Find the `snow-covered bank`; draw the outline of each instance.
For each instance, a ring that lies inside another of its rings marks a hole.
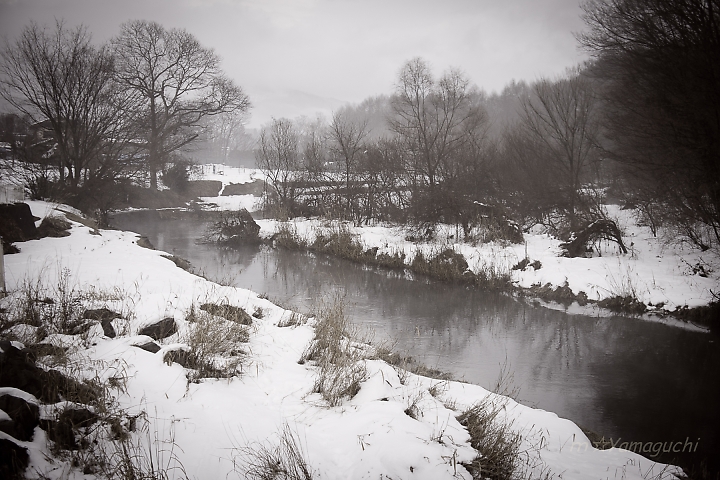
[[[491,267],[502,273],[509,273],[512,285],[524,289],[550,284],[553,288],[567,286],[576,295],[584,292],[590,300],[597,301],[614,297],[633,297],[647,306],[650,312],[673,311],[679,308],[704,306],[713,301],[720,288],[720,259],[713,251],[703,252],[675,238],[668,238],[673,233],[661,229],[658,237],[654,237],[649,227],[638,226],[635,210],[624,210],[616,205],[606,205],[607,216],[617,223],[623,234],[623,240],[630,252],[622,254],[613,242],[601,242],[592,258],[561,258],[560,240],[539,232],[524,234],[525,244],[506,245],[493,242],[475,245],[457,241],[457,230],[453,227],[440,227],[432,242],[413,242],[406,240],[410,232],[404,227],[381,225],[357,227],[346,225],[367,249],[377,248],[379,253],[391,255],[403,253],[408,264],[418,251],[426,256],[449,247],[463,255],[474,273]],[[263,178],[261,170],[214,165],[206,165],[198,172],[199,178],[223,181],[223,185],[248,183]],[[203,197],[205,202],[221,209],[246,208],[251,211],[259,206],[259,198],[247,196]],[[291,221],[291,229],[311,242],[316,232],[328,227],[328,223],[321,220],[296,219]],[[261,235],[270,236],[277,232],[279,223],[271,220],[263,220]],[[526,257],[531,263],[538,260],[540,267],[527,266],[523,269],[511,269]]]
[[[514,286],[524,289],[550,284],[553,288],[568,286],[576,296],[584,292],[590,300],[597,301],[613,297],[632,297],[648,306],[649,311],[673,311],[679,308],[706,305],[714,300],[713,292],[717,293],[720,283],[718,259],[714,253],[700,251],[681,243],[673,244],[652,236],[647,229],[634,224],[631,212],[609,204],[608,209],[625,229],[625,241],[631,251],[627,254],[619,254],[615,244],[605,243],[601,246],[601,255],[590,258],[568,258],[560,256],[560,240],[545,234],[525,234],[525,244],[502,244],[494,242],[474,245],[456,241],[454,228],[441,228],[432,242],[407,241],[408,229],[398,226],[380,225],[356,227],[346,224],[342,226],[359,239],[364,249],[377,249],[377,253],[394,256],[402,253],[408,266],[419,251],[427,258],[449,248],[462,254],[467,261],[471,271],[477,274],[488,270],[507,275]],[[296,232],[298,236],[312,243],[317,233],[337,229],[337,224],[317,219],[295,219],[287,223],[273,220],[260,220],[261,234],[268,237],[276,233],[280,227]],[[512,269],[526,257],[531,263],[523,269]],[[540,264],[536,267],[531,264],[536,261]]]
[[[474,385],[440,381],[401,372],[379,360],[365,360],[368,376],[355,396],[330,409],[313,389],[318,369],[310,364],[299,365],[299,360],[313,336],[312,322],[288,327],[279,327],[292,314],[247,290],[221,286],[180,270],[160,252],[137,247],[135,233],[102,230],[95,236],[90,229],[74,222],[70,237],[44,239],[20,243],[21,253],[5,257],[9,290],[19,289],[25,280],[41,279],[51,285],[67,271],[74,290],[95,293],[83,296],[88,308],[105,308],[122,313],[125,319],[113,320],[120,336],[108,339],[96,325],[84,339],[54,338],[50,340],[74,344],[68,359],[87,378],[110,379],[122,374],[127,389],[117,392],[118,407],[132,417],[145,410],[155,432],[164,439],[174,435],[178,459],[191,479],[242,478],[234,466],[247,460],[243,448],[253,442],[276,443],[285,423],[296,433],[314,478],[471,478],[461,464],[476,457],[466,430],[455,417],[469,406],[485,400],[505,405],[498,417],[522,435],[523,460],[533,478],[609,479],[614,478],[672,478],[677,469],[658,464],[624,449],[595,450],[578,426],[549,412],[526,407]],[[179,332],[161,341],[166,350],[184,341],[184,334],[192,328],[188,319],[193,306],[208,303],[227,304],[263,314],[253,320],[240,377],[187,383],[187,370],[175,363],[163,363],[162,351],[154,354],[132,346],[144,340],[136,335],[141,327],[162,318],[173,317]],[[37,478],[61,478],[69,460],[45,460],[48,447],[39,428],[29,447],[33,452],[31,470]],[[359,232],[364,242],[381,242],[394,231],[372,227]],[[35,216],[51,214],[52,205],[31,201]],[[74,470],[68,478],[92,478]],[[265,220],[263,226],[269,233],[274,226]],[[414,405],[413,416],[405,413]]]

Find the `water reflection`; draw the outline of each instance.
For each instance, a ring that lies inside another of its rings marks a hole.
[[[720,384],[717,373],[720,362],[720,350],[711,336],[636,319],[617,317],[595,318],[536,307],[510,297],[420,279],[410,280],[405,273],[361,266],[329,257],[258,248],[231,250],[195,244],[207,225],[199,221],[166,221],[122,215],[115,220],[116,226],[146,234],[156,247],[188,259],[208,277],[263,293],[283,305],[311,312],[319,299],[343,295],[354,323],[375,330],[377,339],[394,339],[397,350],[465,380],[492,388],[503,365],[507,362],[524,403],[547,409],[616,440],[664,442],[701,439],[697,453],[686,455],[680,460],[697,464],[704,457],[715,471],[719,468],[714,453],[720,450],[718,439]]]

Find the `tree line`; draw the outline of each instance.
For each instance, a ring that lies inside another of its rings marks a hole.
[[[456,225],[467,239],[480,229],[484,238],[520,238],[517,231],[540,224],[564,238],[603,218],[602,203],[612,199],[637,209],[640,221],[656,232],[667,226],[703,250],[719,246],[720,235],[720,0],[587,0],[582,6],[586,29],[577,39],[592,59],[560,76],[531,83],[512,82],[500,93],[488,95],[457,68],[438,75],[422,58],[412,59],[400,67],[393,91],[335,111],[330,119],[275,119],[259,131],[255,159],[268,176],[266,209],[277,216],[323,215],[350,220],[358,224],[387,220],[414,224],[426,235],[440,222]],[[15,42],[5,44],[0,59],[0,94],[27,122],[21,130],[7,116],[3,117],[3,142],[10,138],[29,190],[37,197],[53,195],[86,210],[106,212],[117,206],[131,184],[155,187],[182,182],[187,175],[187,149],[205,135],[226,152],[234,130],[239,129],[251,105],[246,94],[221,71],[219,57],[182,29],[166,29],[155,22],[131,21],[106,45],[95,45],[85,27],[67,28],[61,21],[51,30],[32,23]],[[43,130],[51,132],[51,145],[40,137]]]
[[[6,42],[0,57],[0,94],[15,110],[15,116],[5,116],[4,137],[13,148],[14,174],[24,175],[31,193],[38,197],[56,196],[85,210],[106,213],[118,204],[118,197],[125,195],[128,183],[147,183],[151,189],[158,189],[158,173],[164,173],[169,181],[178,176],[172,165],[183,165],[182,152],[206,130],[209,118],[224,117],[218,124],[228,128],[250,109],[249,97],[220,69],[220,58],[210,49],[203,47],[194,36],[182,29],[167,29],[155,22],[131,21],[122,25],[119,34],[105,45],[95,45],[86,27],[67,28],[61,21],[52,30],[32,22],[15,42]],[[46,131],[50,139],[42,138]]]
[[[468,238],[476,225],[484,224],[486,234],[517,238],[517,229],[542,224],[563,238],[605,217],[602,202],[616,201],[638,210],[639,219],[656,233],[661,225],[671,228],[703,251],[720,245],[720,6],[718,0],[589,0],[582,5],[587,30],[577,38],[592,60],[557,77],[532,83],[512,82],[499,94],[487,95],[460,71],[452,69],[437,77],[424,59],[414,58],[401,66],[393,91],[335,111],[330,120],[276,119],[262,129],[255,159],[271,179],[268,209],[280,216],[327,215],[360,223],[383,220],[414,223],[429,233],[437,222],[456,224]]]

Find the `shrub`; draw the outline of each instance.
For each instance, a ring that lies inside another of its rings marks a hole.
[[[190,323],[188,330],[182,339],[189,349],[168,352],[165,360],[178,363],[187,368],[195,371],[187,376],[191,382],[204,378],[227,378],[237,375],[241,369],[242,362],[245,352],[240,345],[249,341],[249,331],[245,326],[233,321],[215,318],[209,314],[196,312],[193,306],[187,318]]]
[[[331,305],[322,308],[315,326],[315,336],[298,362],[302,364],[311,360],[318,368],[318,374],[313,389],[313,393],[320,393],[330,406],[338,406],[344,398],[352,397],[359,391],[361,383],[367,379],[367,372],[364,362],[366,350],[353,339],[353,334],[348,331],[349,322],[344,313],[344,307],[342,301],[338,300]]]
[[[459,281],[463,279],[465,273],[468,269],[468,264],[463,255],[449,248],[427,257],[421,252],[417,251],[410,267],[414,272],[429,276],[444,281]]]
[[[512,480],[518,467],[521,437],[511,429],[511,424],[498,418],[500,413],[504,410],[504,405],[495,404],[487,399],[463,411],[457,418],[460,424],[467,428],[471,438],[471,446],[478,451],[478,455],[471,463],[465,466],[474,478],[497,480]]]
[[[453,374],[430,367],[418,362],[410,356],[397,353],[388,348],[380,347],[375,350],[374,358],[384,361],[395,368],[402,383],[405,384],[408,372],[418,375],[440,380],[448,381],[453,380]]]
[[[307,246],[307,241],[299,235],[296,229],[286,222],[284,222],[279,224],[275,233],[272,238],[275,246],[288,249],[295,250],[299,249],[304,250]]]
[[[345,224],[340,224],[327,230],[316,230],[315,241],[309,246],[310,250],[321,252],[354,261],[360,261],[364,256],[364,249],[356,237]]]
[[[279,442],[275,445],[257,442],[234,449],[235,453],[233,460],[235,467],[235,471],[248,480],[312,480],[313,476],[300,443],[296,434],[285,423],[279,436]]]
[[[260,228],[246,209],[234,211],[230,211],[222,212],[219,220],[213,223],[208,229],[205,235],[205,240],[209,242],[232,246],[247,244],[256,244],[260,242],[259,232]]]

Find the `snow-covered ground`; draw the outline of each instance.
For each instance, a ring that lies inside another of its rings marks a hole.
[[[720,260],[715,252],[703,252],[675,238],[668,238],[672,233],[661,229],[659,236],[655,238],[648,227],[638,226],[634,210],[622,210],[618,205],[606,205],[608,217],[616,221],[624,235],[623,240],[629,250],[629,254],[621,254],[615,243],[605,242],[600,245],[600,254],[589,258],[566,258],[560,256],[559,240],[543,233],[525,233],[525,244],[505,245],[492,242],[475,246],[455,240],[456,231],[454,227],[440,228],[435,240],[425,243],[407,242],[408,231],[402,227],[383,225],[357,227],[347,226],[353,233],[357,234],[366,248],[378,247],[378,252],[392,255],[397,252],[405,253],[406,262],[411,262],[417,250],[429,255],[449,247],[463,254],[474,273],[489,267],[510,274],[514,285],[524,288],[550,283],[554,288],[567,284],[576,296],[582,290],[592,301],[617,296],[632,296],[647,305],[651,311],[655,308],[671,311],[684,306],[693,307],[709,304],[720,290]],[[247,183],[263,176],[260,170],[207,165],[199,173],[199,178],[222,180],[224,185],[231,183]],[[296,219],[291,221],[292,227],[300,236],[312,239],[316,231],[327,228],[328,224],[321,220]],[[253,202],[250,198],[208,197],[203,201],[230,208],[240,204],[252,212]],[[279,223],[271,220],[261,220],[261,235],[270,236],[276,232]],[[513,266],[526,257],[531,261],[539,261],[542,268],[527,267],[523,270],[512,270]],[[223,174],[210,174],[213,168]]]
[[[577,425],[544,410],[532,409],[471,384],[440,381],[414,375],[399,375],[397,370],[380,360],[365,360],[369,375],[357,395],[329,408],[318,394],[312,393],[317,367],[297,362],[313,336],[313,321],[290,327],[277,326],[292,313],[276,306],[251,291],[218,285],[179,269],[160,252],[138,247],[136,233],[102,230],[96,235],[87,227],[73,222],[70,236],[19,243],[21,253],[5,256],[6,279],[10,292],[19,289],[24,282],[40,279],[50,286],[65,274],[74,290],[92,293],[84,296],[87,307],[105,307],[123,314],[126,320],[113,320],[120,335],[112,339],[103,336],[101,327],[95,325],[86,338],[50,337],[51,342],[71,344],[69,360],[78,374],[103,379],[123,377],[127,387],[116,391],[118,408],[133,416],[145,412],[158,441],[173,438],[177,447],[174,452],[190,479],[243,478],[238,472],[248,460],[246,447],[254,442],[274,445],[285,424],[295,433],[314,478],[421,479],[472,478],[460,463],[472,460],[475,455],[468,433],[455,418],[462,410],[485,399],[502,406],[499,418],[522,436],[521,452],[532,478],[601,479],[673,478],[676,468],[662,465],[624,449],[595,450]],[[186,319],[192,306],[210,302],[234,305],[251,312],[262,309],[262,319],[254,319],[240,377],[188,383],[183,366],[163,363],[162,351],[156,354],[131,346],[148,339],[136,336],[140,327],[166,317],[174,317],[180,331],[161,342],[166,350],[179,342],[190,327]],[[50,456],[43,431],[38,428],[33,441],[25,444],[31,451],[30,477],[50,479],[93,478]],[[556,266],[545,252],[554,248],[551,240],[541,237],[528,243],[529,256],[543,261],[543,268],[524,282],[558,279],[550,270]],[[415,248],[403,242],[401,231],[384,226],[360,230],[364,242],[389,248]],[[561,273],[582,287],[603,277],[603,264],[592,263],[596,275]],[[53,204],[29,202],[36,217],[55,213]],[[480,263],[484,249],[470,257]],[[404,412],[414,403],[414,419]],[[521,255],[511,247],[497,251]],[[645,275],[639,264],[632,264],[634,270]],[[269,222],[262,222],[264,230],[273,227]],[[640,260],[651,252],[640,252]]]

